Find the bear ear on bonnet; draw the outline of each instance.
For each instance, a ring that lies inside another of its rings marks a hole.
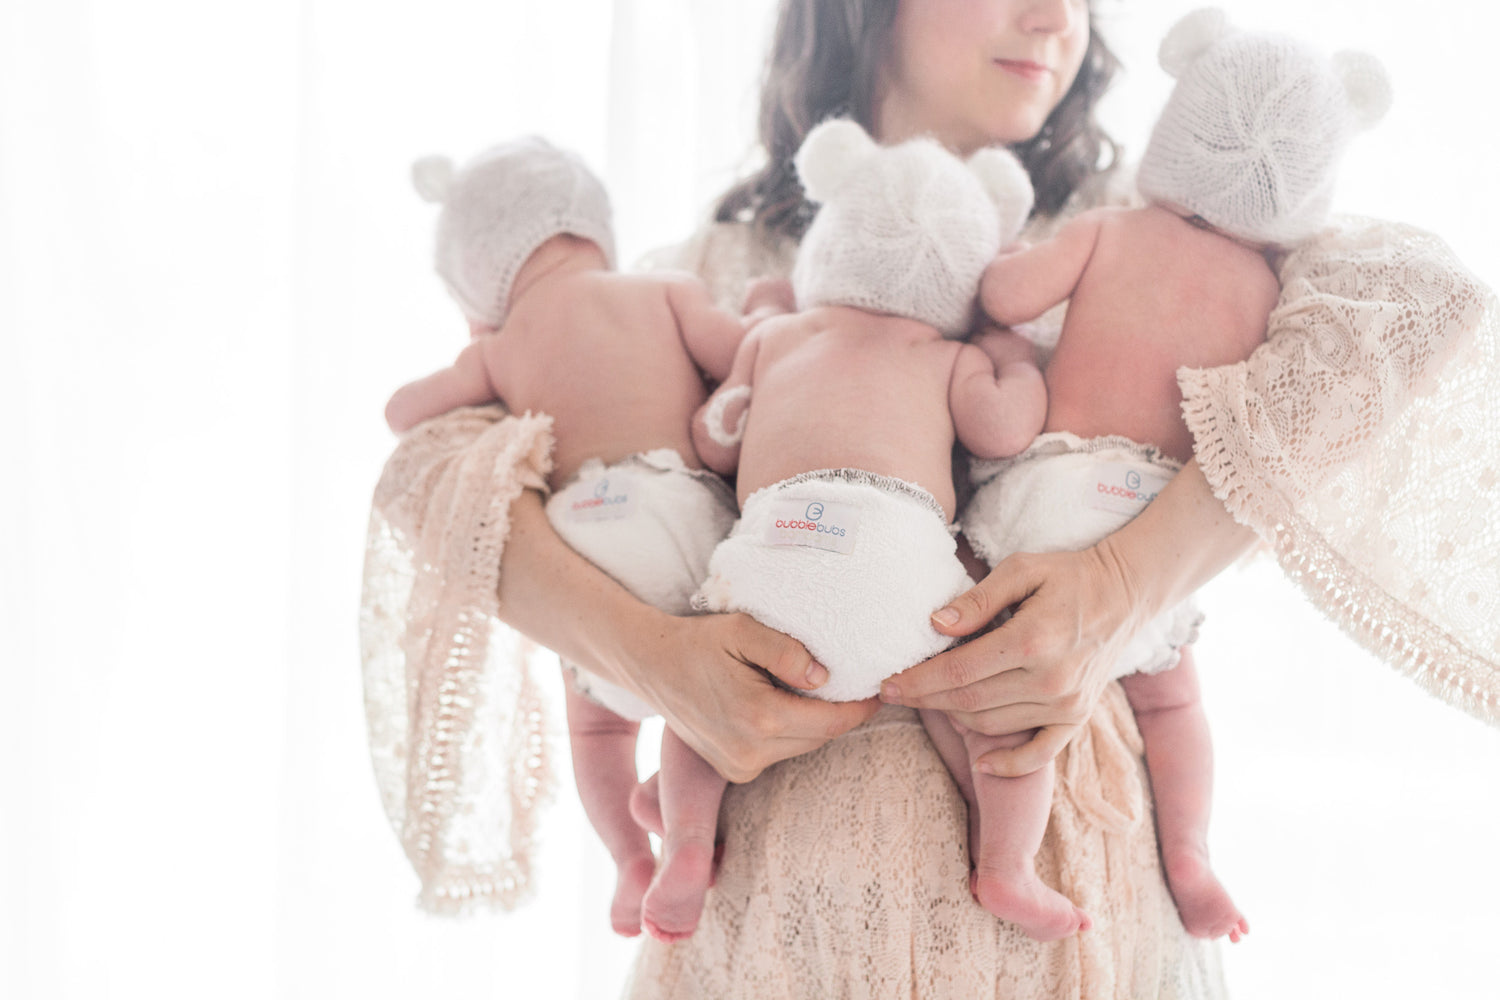
[[[1382,119],[1392,105],[1393,93],[1389,78],[1381,63],[1372,54],[1356,51],[1341,51],[1332,56],[1332,69],[1343,85],[1358,128],[1368,129]]]
[[[1158,59],[1161,68],[1173,78],[1178,78],[1206,51],[1221,39],[1232,32],[1227,15],[1219,8],[1202,8],[1185,15],[1169,31],[1160,45]]]
[[[440,204],[445,202],[451,187],[455,171],[453,161],[446,156],[432,155],[416,160],[412,165],[411,172],[413,185],[420,197],[427,202]]]
[[[1002,246],[1010,244],[1020,232],[1029,216],[1034,202],[1034,191],[1028,174],[1018,158],[1008,150],[996,147],[988,147],[975,152],[965,164],[980,182],[984,190],[996,207]]]
[[[795,168],[808,200],[825,203],[846,181],[864,158],[877,149],[876,144],[860,125],[849,119],[830,119],[819,124],[808,133],[794,159]]]

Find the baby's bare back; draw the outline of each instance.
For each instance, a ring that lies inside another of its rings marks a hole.
[[[691,468],[699,466],[690,438],[690,417],[707,395],[701,375],[687,352],[665,280],[603,271],[586,271],[547,281],[520,297],[486,357],[490,379],[513,412],[533,411],[552,415],[556,444],[552,484],[564,484],[585,459],[596,457],[609,463],[651,448],[675,448]]]
[[[1083,436],[1121,435],[1156,446],[1182,462],[1192,457],[1192,438],[1182,418],[1176,373],[1179,367],[1214,368],[1243,360],[1264,340],[1268,316],[1280,293],[1277,279],[1261,253],[1217,233],[1199,228],[1156,206],[1107,216],[1086,269],[1071,299],[1059,344],[1046,370],[1048,397],[1047,431],[1067,431]]]
[[[875,315],[853,308],[825,307],[768,320],[758,332],[761,340],[754,366],[750,412],[740,453],[737,487],[741,504],[756,490],[803,472],[827,468],[855,468],[912,482],[931,492],[952,519],[955,501],[950,460],[955,431],[949,409],[949,384],[960,344],[944,340],[934,328],[911,320]]]

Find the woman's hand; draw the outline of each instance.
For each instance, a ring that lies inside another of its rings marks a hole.
[[[880,702],[829,703],[796,695],[773,684],[768,673],[791,687],[807,689],[820,685],[827,675],[798,642],[743,615],[672,616],[644,603],[562,541],[548,521],[539,494],[527,489],[510,505],[511,524],[499,586],[499,607],[502,620],[538,643],[639,695],[661,712],[672,729],[731,782],[748,782],[772,763],[812,750],[870,717]]]
[[[945,634],[959,638],[977,633],[1014,605],[1014,615],[991,631],[891,678],[881,692],[885,701],[947,711],[961,724],[992,736],[1038,729],[1032,741],[1017,749],[992,751],[979,764],[1007,777],[1031,772],[1055,757],[1087,719],[1101,695],[1116,658],[1140,626],[1185,598],[1254,545],[1255,533],[1236,522],[1214,496],[1195,460],[1186,465],[1139,516],[1094,546],[1078,552],[1015,555],[999,563],[982,581],[933,616],[933,625]]]
[[[667,616],[628,645],[632,661],[620,667],[636,679],[641,694],[661,711],[668,726],[730,782],[748,782],[771,764],[812,750],[869,718],[880,706],[876,699],[839,704],[804,697],[774,685],[768,674],[793,687],[809,691],[827,680],[827,671],[797,642],[741,613],[685,618]]]
[[[1133,632],[1137,601],[1130,578],[1106,544],[1079,552],[1015,555],[1001,562],[982,581],[933,616],[933,625],[945,634],[960,638],[981,631],[1012,605],[1020,605],[1007,621],[964,645],[950,649],[888,680],[882,690],[883,700],[919,708],[944,710],[962,726],[993,736],[1037,729],[1031,741],[1014,749],[992,751],[978,762],[981,771],[1008,776],[1027,774],[1046,764],[1069,742],[1094,709],[1109,678],[1111,666]]]

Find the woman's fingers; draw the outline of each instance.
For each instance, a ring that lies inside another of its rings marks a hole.
[[[1007,777],[1019,777],[1034,772],[1054,759],[1071,740],[1079,729],[1079,725],[1055,725],[1042,728],[1031,740],[1019,747],[993,750],[979,758],[975,765],[981,772]]]
[[[1065,706],[1035,702],[1014,702],[972,712],[950,711],[945,713],[961,726],[987,736],[1001,736],[1059,725],[1075,725],[1084,721],[1090,712],[1082,707],[1086,700],[1081,693]]]
[[[878,700],[838,703],[806,698],[771,686],[762,678],[763,689],[740,701],[741,711],[720,721],[730,730],[712,752],[698,751],[727,780],[734,783],[744,783],[754,779],[769,765],[819,748],[828,741],[865,721],[881,708]]]
[[[1119,649],[1128,637],[1129,606],[1100,574],[1099,559],[1087,551],[1081,553],[1021,554],[1005,559],[979,583],[934,616],[934,625],[950,636],[971,635],[1014,607],[1000,625],[889,680],[882,690],[883,700],[947,713],[956,723],[983,734],[1000,735],[1035,730],[1037,735],[1021,747],[990,751],[981,760],[994,773],[1010,777],[1030,773],[1054,758],[1087,720],[1097,702]]]
[[[869,718],[881,706],[877,700],[834,704],[802,696],[774,685],[771,676],[790,686],[807,689],[826,680],[826,674],[800,643],[743,615],[715,615],[680,620],[690,629],[706,629],[718,637],[712,657],[694,640],[678,658],[689,669],[678,675],[684,683],[671,689],[677,706],[668,720],[674,731],[731,783],[752,781],[768,765],[813,750]],[[701,698],[684,688],[695,686]]]
[[[796,696],[790,696],[795,700],[784,705],[785,717],[779,734],[774,737],[780,744],[777,759],[786,759],[814,749],[869,719],[881,708],[881,702],[874,698],[852,702],[828,702]]]
[[[1007,667],[1004,662],[1003,641],[991,641],[996,632],[968,644],[952,648],[887,680],[882,686],[881,697],[886,702],[924,709],[933,709],[957,713],[971,713],[1031,696],[1036,681],[1023,670]]]
[[[1019,603],[1035,592],[1041,582],[1030,558],[1024,555],[1016,555],[1003,560],[979,582],[932,615],[932,623],[939,632],[957,638],[973,634],[986,626],[1009,607]]]
[[[812,657],[802,645],[793,638],[762,625],[749,615],[733,615],[737,632],[735,641],[738,656],[744,662],[761,668],[788,686],[804,690],[813,690],[827,681],[828,671]]]
[[[962,703],[957,700],[976,694],[958,695],[957,691],[1014,670],[1037,651],[1025,628],[1007,624],[972,641],[947,650],[888,679],[882,686],[881,699],[891,703],[926,708],[974,710],[987,702],[982,701]],[[933,624],[940,632],[955,636],[969,635],[983,628],[1013,604],[1033,593],[1028,578],[1006,572],[1012,560],[1005,560],[981,582],[932,615]],[[1008,701],[1036,689],[1036,677],[1023,674],[1010,681],[1007,687],[984,691]]]

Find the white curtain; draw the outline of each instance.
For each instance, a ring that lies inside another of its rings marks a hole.
[[[611,997],[630,951],[606,932],[611,871],[565,785],[547,819],[539,899],[520,914],[447,922],[414,912],[414,881],[380,812],[364,749],[354,623],[366,501],[390,443],[379,414],[391,388],[450,359],[465,331],[429,269],[430,210],[409,191],[408,162],[430,151],[463,156],[503,136],[536,130],[582,152],[614,192],[624,259],[687,234],[715,192],[744,166],[772,0],[436,0],[382,3],[324,0],[0,3],[0,424],[9,434],[0,523],[0,995],[11,997]],[[1376,995],[1434,987],[1442,996],[1490,996],[1480,945],[1493,937],[1500,737],[1421,695],[1316,621],[1264,565],[1216,583],[1200,657],[1220,754],[1214,843],[1220,868],[1255,926],[1249,943],[1227,951],[1232,986],[1248,995]],[[1343,191],[1347,208],[1408,219],[1444,233],[1481,275],[1500,279],[1488,58],[1496,17],[1452,1],[1429,7],[1418,31],[1406,4],[1238,2],[1244,18],[1379,52],[1392,68],[1400,101],[1385,124],[1352,151]],[[1120,132],[1139,140],[1166,85],[1152,64],[1152,41],[1187,3],[1107,5],[1107,20],[1135,74],[1111,105]]]

